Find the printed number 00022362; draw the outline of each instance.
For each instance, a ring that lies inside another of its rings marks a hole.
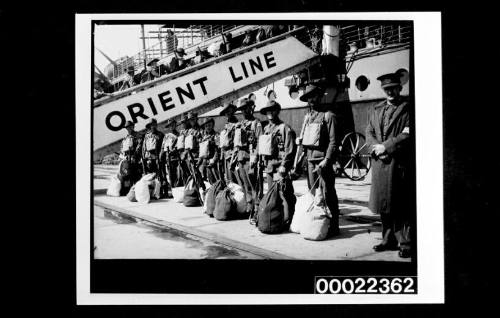
[[[416,277],[332,277],[327,276],[323,277],[315,277],[315,293],[322,294],[415,294],[417,290],[415,285]]]

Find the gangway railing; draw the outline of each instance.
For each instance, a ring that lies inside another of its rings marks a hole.
[[[246,47],[238,48],[231,52],[221,56],[133,87],[118,93],[114,96],[96,101],[93,108],[94,124],[94,149],[96,150],[118,140],[122,137],[121,129],[127,116],[136,123],[136,128],[142,130],[149,117],[156,117],[160,124],[168,119],[178,120],[183,113],[191,110],[204,113],[221,106],[226,102],[234,100],[311,66],[319,62],[320,55],[315,52],[308,47],[308,37],[306,27],[300,27]]]
[[[133,56],[126,58],[115,66],[111,65],[112,69],[112,73],[109,79],[111,83],[115,84],[123,79],[129,66],[132,66],[136,72],[144,68],[144,61],[156,58],[163,60],[173,56],[173,49],[180,47],[189,52],[199,46],[202,48],[206,47],[205,43],[211,43],[216,40],[220,40],[221,34],[229,32],[238,34],[239,29],[245,30],[249,27],[242,25],[191,25],[190,27],[176,30],[171,28],[174,33],[172,37],[168,38],[164,35],[158,36],[161,40],[157,43],[139,52]],[[191,36],[178,35],[181,33],[190,34]]]
[[[300,27],[282,34],[248,46],[236,49],[219,57],[212,58],[206,61],[186,68],[163,76],[144,83],[138,84],[130,88],[116,92],[111,96],[107,96],[94,101],[93,106],[98,107],[102,105],[140,91],[153,87],[157,85],[174,79],[210,66],[232,58],[235,56],[242,54],[248,51],[268,45],[268,44],[276,42],[305,30],[305,27]],[[309,41],[302,38],[302,43],[309,44]]]

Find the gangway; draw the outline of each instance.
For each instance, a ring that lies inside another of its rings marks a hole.
[[[303,26],[280,35],[249,46],[237,49],[224,55],[167,75],[149,82],[143,83],[109,97],[94,101],[92,114],[93,118],[93,143],[94,157],[100,157],[97,153],[104,154],[106,149],[117,146],[124,134],[122,128],[127,120],[133,121],[136,125],[136,130],[142,131],[150,118],[155,118],[159,124],[171,118],[178,121],[183,114],[188,111],[196,111],[200,113],[204,113],[259,89],[320,62],[320,56],[298,39],[300,32],[306,30]]]

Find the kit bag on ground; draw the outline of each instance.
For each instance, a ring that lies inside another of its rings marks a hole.
[[[117,176],[113,176],[110,181],[106,194],[109,196],[113,196],[116,197],[120,196],[121,186],[121,182],[118,178]]]
[[[288,229],[293,217],[295,207],[296,199],[294,194],[292,182],[289,178],[284,178],[278,181],[275,181],[271,187],[261,200],[259,204],[259,208],[257,216],[257,227],[262,233],[271,234],[280,233],[285,231]]]
[[[130,189],[127,195],[126,196],[129,201],[133,202],[137,202],[137,200],[135,194],[135,185],[133,185]]]
[[[296,233],[300,233],[303,226],[305,216],[308,210],[310,209],[314,202],[314,197],[309,191],[303,195],[297,198],[295,210],[290,227],[290,231]]]
[[[207,193],[205,199],[205,213],[210,216],[213,216],[216,203],[216,198],[220,191],[222,191],[226,186],[224,180],[217,180],[207,191]]]
[[[226,188],[221,191],[217,194],[216,199],[215,207],[213,213],[215,219],[223,221],[228,220],[234,219],[236,216],[236,203],[234,200],[232,193],[230,189],[226,187]]]
[[[241,186],[235,183],[230,183],[229,182],[228,187],[231,191],[233,196],[233,198],[236,204],[236,211],[240,214],[245,214],[246,212],[246,200],[245,195]]]
[[[178,203],[182,203],[184,194],[184,187],[174,187],[176,188],[172,188],[172,194],[174,198],[174,202]]]
[[[152,182],[147,180],[141,179],[135,185],[135,194],[136,200],[140,203],[149,203],[151,197],[150,194],[149,184]]]
[[[330,225],[331,220],[331,216],[327,208],[321,189],[317,189],[316,197],[315,198],[314,203],[306,213],[304,217],[303,222],[300,233],[303,238],[309,240],[314,240],[316,241],[323,240],[327,237]]]
[[[200,196],[198,188],[195,183],[193,176],[189,176],[187,180],[187,182],[184,188],[184,193],[182,203],[187,207],[191,207],[202,206],[199,197]]]
[[[313,185],[312,185],[310,190],[303,195],[297,198],[296,206],[295,207],[295,211],[290,227],[290,231],[296,233],[300,233],[302,228],[305,221],[307,211],[311,208],[315,201],[315,198],[311,191],[315,188],[321,178],[318,176]],[[321,191],[318,188],[317,191]]]

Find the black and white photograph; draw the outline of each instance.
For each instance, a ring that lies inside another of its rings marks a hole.
[[[138,293],[148,303],[294,302],[345,303],[435,302],[443,300],[442,161],[441,127],[440,57],[431,46],[440,44],[439,32],[430,34],[426,28],[440,26],[439,13],[277,14],[275,18],[257,14],[166,15],[160,14],[76,14],[77,224],[77,294],[82,303],[107,303],[97,298],[108,293],[118,297],[109,303],[118,304]],[[129,286],[117,277],[121,266],[154,272],[161,268],[182,269],[162,272],[163,286],[136,277]],[[296,289],[281,290],[278,268],[292,268]],[[196,276],[196,283],[175,287],[187,271]],[[180,298],[180,294],[197,294],[197,298]],[[428,153],[441,151],[431,161]],[[161,298],[159,294],[170,294],[172,298]],[[275,298],[287,293],[287,299]]]

